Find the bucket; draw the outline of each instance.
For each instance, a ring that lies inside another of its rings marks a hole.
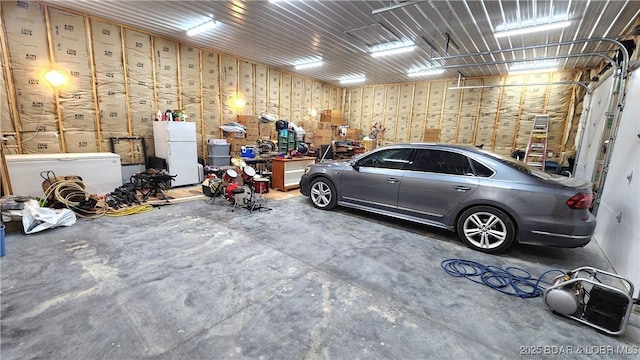
[[[3,256],[5,256],[6,251],[5,244],[5,225],[1,225],[0,228],[0,257]]]

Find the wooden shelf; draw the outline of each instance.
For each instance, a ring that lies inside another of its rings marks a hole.
[[[300,180],[304,172],[305,166],[315,163],[315,157],[302,157],[300,158],[294,158],[290,159],[280,158],[276,158],[272,159],[272,184],[274,189],[283,191],[287,191],[291,189],[298,188]]]

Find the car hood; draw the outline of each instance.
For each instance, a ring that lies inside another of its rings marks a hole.
[[[340,161],[329,161],[316,163],[312,166],[317,167],[323,168],[342,167],[346,167],[350,166],[351,162],[351,160],[342,160]]]

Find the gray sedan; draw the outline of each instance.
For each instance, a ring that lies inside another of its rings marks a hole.
[[[407,143],[384,146],[347,161],[315,163],[307,168],[300,181],[301,193],[309,198],[316,208],[330,210],[339,205],[455,231],[463,242],[472,249],[489,253],[503,252],[515,242],[535,243],[561,247],[578,247],[586,245],[590,241],[596,225],[595,218],[589,210],[592,200],[591,184],[585,180],[549,174],[532,168],[517,160],[500,156],[471,146],[421,143]]]

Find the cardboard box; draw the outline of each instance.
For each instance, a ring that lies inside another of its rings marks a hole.
[[[260,123],[259,116],[253,115],[237,115],[237,119],[236,122],[243,125],[247,126],[248,125],[257,125]]]
[[[346,137],[347,139],[356,140],[360,140],[362,135],[362,131],[359,129],[347,129],[347,133]]]
[[[259,126],[257,125],[248,125],[247,124],[246,129],[247,136],[257,136],[260,134],[259,131]]]
[[[229,141],[231,145],[230,148],[230,152],[235,153],[240,153],[242,146],[248,145],[247,144],[247,140],[243,138],[241,139],[237,138],[233,138]]]
[[[260,123],[259,126],[259,135],[262,136],[270,136],[272,129],[276,128],[275,127],[275,124],[270,122],[268,123]]]
[[[321,115],[334,116],[338,116],[342,115],[340,111],[331,109],[326,109],[322,111]]]
[[[440,137],[441,129],[425,129],[423,135],[422,141],[425,142],[439,142]]]
[[[345,121],[343,116],[342,115],[342,114],[335,110],[324,110],[321,115],[320,120],[321,123],[329,123],[332,125],[336,126],[340,126],[345,125]]]
[[[325,122],[321,122],[319,123],[318,124],[318,130],[332,130],[332,125],[329,123]]]
[[[245,138],[246,134],[247,133],[241,132],[224,132],[223,130],[223,137],[228,140],[230,139],[241,138],[241,139]]]
[[[319,130],[315,132],[314,143],[314,144],[319,145],[327,145],[331,144],[333,137],[333,132],[330,130]]]
[[[343,116],[336,116],[332,115],[331,118],[331,124],[335,126],[341,126],[345,125],[345,121]]]
[[[315,138],[315,131],[311,132],[306,132],[305,137],[305,142],[313,142],[313,141]]]

